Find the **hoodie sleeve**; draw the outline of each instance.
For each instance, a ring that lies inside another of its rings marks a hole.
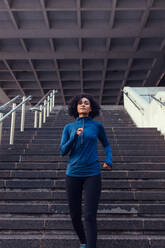
[[[104,128],[102,124],[100,122],[99,136],[98,136],[104,148],[105,154],[106,152],[106,157],[104,161],[106,163],[112,167],[112,150],[110,144],[109,144],[107,136]]]
[[[73,145],[76,140],[78,135],[77,136],[76,132],[74,132],[70,133],[69,131],[69,127],[67,124],[64,128],[62,135],[60,146],[60,154],[64,156],[65,155],[72,149]]]

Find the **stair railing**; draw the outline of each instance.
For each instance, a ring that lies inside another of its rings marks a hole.
[[[134,105],[144,116],[144,109],[140,106],[137,105],[136,100],[129,96],[128,92],[126,92],[122,90],[122,92],[126,95],[124,96],[128,96],[127,97]]]
[[[157,98],[153,95],[148,95],[156,101],[159,102],[162,107],[162,105],[165,106],[165,102],[163,102]]]
[[[153,94],[142,94],[139,96],[147,96],[153,99],[159,103],[160,103],[161,107],[162,105],[165,106],[165,102],[162,102],[161,99],[156,98]]]
[[[14,102],[22,96],[18,95],[6,103],[4,105],[0,106],[0,112],[4,112],[5,110],[5,108],[6,110],[9,105],[10,107],[10,104]]]
[[[46,118],[49,117],[50,113],[55,105],[55,96],[58,91],[56,90],[51,90],[53,91],[49,91],[35,106],[33,106],[30,110],[34,111],[34,128],[40,127],[39,128],[43,127],[42,126],[42,123],[44,123],[46,122]],[[38,118],[38,114],[39,116],[39,121]]]
[[[16,110],[22,107],[21,114],[21,120],[20,131],[22,132],[24,131],[25,115],[25,103],[31,100],[32,97],[30,96],[27,97],[23,96],[22,101],[22,102],[17,105],[14,102],[21,96],[17,96],[5,104],[0,107],[0,145],[2,141],[2,133],[3,121],[11,115],[11,119],[10,134],[10,139],[9,144],[12,145],[14,144],[14,140],[15,126],[16,114]],[[5,111],[7,108],[12,102],[12,108],[9,112],[5,113]]]

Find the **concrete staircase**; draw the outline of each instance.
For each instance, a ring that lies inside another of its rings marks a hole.
[[[43,128],[35,130],[28,126],[23,134],[16,130],[15,145],[11,146],[7,145],[8,137],[7,127],[0,150],[0,248],[75,248],[80,246],[77,238],[73,231],[67,205],[64,180],[67,158],[59,156],[59,146],[63,125],[74,120],[68,116],[66,111],[60,110],[51,114]],[[113,171],[108,171],[102,170],[102,191],[98,214],[98,248],[165,248],[165,142],[163,138],[155,128],[136,128],[124,110],[119,110],[103,110],[98,118],[105,126],[113,152]],[[101,144],[99,144],[99,156],[102,164],[105,156]]]

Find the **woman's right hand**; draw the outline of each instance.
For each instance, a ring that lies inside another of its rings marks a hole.
[[[108,170],[112,170],[112,167],[106,163],[104,163],[103,166],[103,168]]]
[[[81,134],[82,132],[83,134],[83,128],[78,128],[76,131],[76,133],[79,137]]]

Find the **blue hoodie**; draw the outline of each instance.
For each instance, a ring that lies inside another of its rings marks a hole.
[[[87,176],[92,176],[100,174],[100,163],[98,159],[97,142],[98,138],[100,140],[104,148],[106,155],[104,162],[112,166],[112,151],[107,138],[104,127],[101,123],[97,121],[93,121],[91,117],[77,117],[75,122],[67,124],[64,128],[61,141],[60,148],[60,154],[64,156],[65,155],[70,152],[69,157],[68,165],[67,167],[66,174],[70,176],[80,177]],[[79,136],[75,133],[78,128],[83,128],[83,133]]]

